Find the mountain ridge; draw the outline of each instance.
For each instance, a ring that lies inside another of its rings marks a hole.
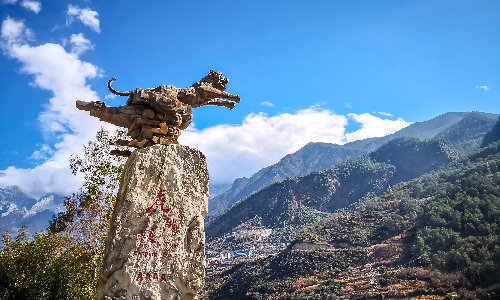
[[[32,232],[46,229],[46,228],[51,217],[64,209],[63,202],[63,197],[55,194],[47,194],[39,198],[38,200],[31,198],[16,186],[9,186],[4,188],[0,188],[0,231],[3,232],[7,230],[13,231],[21,228],[22,226],[27,225]]]
[[[376,149],[392,139],[404,136],[415,137],[421,139],[427,139],[432,138],[449,127],[458,122],[468,115],[471,114],[485,118],[494,119],[499,117],[500,115],[496,114],[475,112],[448,112],[426,121],[414,123],[390,135],[382,137],[370,138],[351,142],[341,145],[326,143],[309,143],[297,151],[284,157],[277,163],[262,169],[248,178],[245,177],[236,179],[231,187],[226,191],[212,198],[209,202],[209,213],[208,224],[217,215],[230,208],[234,203],[271,184],[284,180],[289,177],[306,175],[312,172],[326,169],[341,162],[349,159],[358,157]],[[496,121],[492,121],[489,125],[493,126]],[[474,147],[469,146],[469,150]]]
[[[217,271],[208,273],[205,299],[281,299],[286,300],[309,299],[459,299],[496,299],[500,293],[500,177],[500,119],[483,139],[482,147],[465,156],[457,157],[458,153],[454,148],[440,147],[454,160],[443,167],[410,180],[400,182],[387,188],[381,193],[372,193],[331,216],[295,232],[295,239],[284,249],[277,249],[275,255],[258,255],[253,259],[236,261],[224,268],[212,268]],[[415,150],[411,153],[404,151],[394,158],[383,146],[371,153],[374,158],[405,167],[398,160],[422,151],[421,145],[415,145],[410,137],[390,142]],[[245,240],[252,242],[251,237],[243,235],[240,239]],[[436,138],[422,142],[432,143],[440,140]],[[259,245],[260,240],[253,240],[254,245]],[[429,168],[433,162],[426,162]]]
[[[280,182],[268,186],[254,193],[236,204],[226,213],[213,220],[206,229],[207,238],[210,240],[228,233],[242,222],[246,222],[256,216],[261,217],[261,224],[269,228],[276,228],[280,222],[286,221],[290,225],[295,224],[300,227],[305,213],[309,218],[316,213],[326,213],[346,207],[363,197],[368,193],[379,193],[394,184],[417,177],[445,165],[459,157],[451,143],[443,139],[431,139],[422,141],[417,138],[399,137],[388,142],[376,150],[362,156],[345,161],[327,170],[317,171],[302,177],[292,177]]]

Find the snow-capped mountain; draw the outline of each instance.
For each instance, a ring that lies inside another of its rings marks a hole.
[[[8,229],[13,234],[24,225],[27,225],[31,234],[38,230],[46,229],[53,215],[55,215],[59,212],[64,210],[63,201],[64,197],[53,194],[48,194],[41,197],[38,200],[31,198],[20,190],[17,186],[11,186],[4,188],[0,188],[0,232],[4,232]]]

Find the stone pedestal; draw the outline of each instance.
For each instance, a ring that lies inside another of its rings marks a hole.
[[[127,161],[122,178],[106,244],[104,260],[97,287],[97,300],[144,300],[197,299],[198,292],[203,288],[205,267],[204,242],[205,244],[204,218],[207,214],[209,193],[209,180],[205,156],[198,150],[183,145],[156,145],[134,151]]]

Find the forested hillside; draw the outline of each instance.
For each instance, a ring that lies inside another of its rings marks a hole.
[[[483,138],[490,130],[493,127],[497,120],[488,117],[477,113],[470,113],[461,120],[457,122],[440,133],[435,137],[445,139],[451,142],[454,147],[460,154],[465,155],[469,154],[478,149],[481,145]]]
[[[359,148],[355,146],[330,144],[326,143],[309,143],[298,151],[283,158],[278,163],[262,169],[249,178],[238,178],[233,184],[230,189],[214,198],[209,201],[209,209],[211,216],[220,213],[227,209],[237,201],[266,186],[286,179],[293,176],[304,176],[315,170],[322,170],[349,159],[358,157],[368,152],[363,148]]]
[[[209,279],[207,299],[333,299],[340,297],[349,299],[384,298],[399,298],[426,294],[443,295],[456,290],[461,299],[488,299],[499,293],[500,271],[500,141],[492,143],[485,138],[483,142],[486,146],[437,170],[387,188],[382,194],[371,193],[350,206],[347,210],[303,230],[289,247],[277,255],[238,265]],[[328,250],[295,250],[299,244],[328,245]],[[500,119],[487,136],[494,136],[500,133]]]
[[[388,187],[401,181],[411,179],[450,163],[457,156],[452,145],[444,140],[436,139],[421,141],[419,139],[402,137],[391,141],[369,154],[343,162],[332,168],[299,178],[294,177],[267,187],[245,199],[231,208],[229,212],[214,220],[206,230],[208,239],[221,236],[240,224],[256,216],[262,218],[262,225],[275,228],[281,225],[284,221],[290,225],[304,226],[315,220],[315,216],[320,212],[329,212],[346,207],[370,192],[380,193]]]

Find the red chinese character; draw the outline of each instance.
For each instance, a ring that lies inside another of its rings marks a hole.
[[[155,236],[152,226],[149,231],[148,229],[149,233],[149,234],[148,238],[151,243],[156,243],[156,241],[152,239],[155,237]]]
[[[165,190],[162,189],[161,188],[155,198],[155,202],[145,211],[148,212],[152,209],[153,212],[156,212],[157,208],[160,207],[162,212],[166,212],[167,213],[171,211],[175,208],[175,201],[173,201],[170,208],[165,209],[164,206],[164,205],[166,201],[164,194]]]
[[[142,239],[143,241],[143,243],[145,243],[149,240],[151,243],[155,243],[157,242],[153,239],[155,236],[153,228],[151,226],[151,228],[147,230],[149,232],[148,237],[146,240],[146,236],[144,232],[145,231],[141,231],[141,232],[142,233],[137,235],[137,239]]]
[[[181,226],[176,224],[176,220],[170,220],[170,218],[166,218],[165,220],[164,218],[164,223],[163,230],[164,232],[167,228],[171,228],[173,231],[177,231],[179,228]]]

